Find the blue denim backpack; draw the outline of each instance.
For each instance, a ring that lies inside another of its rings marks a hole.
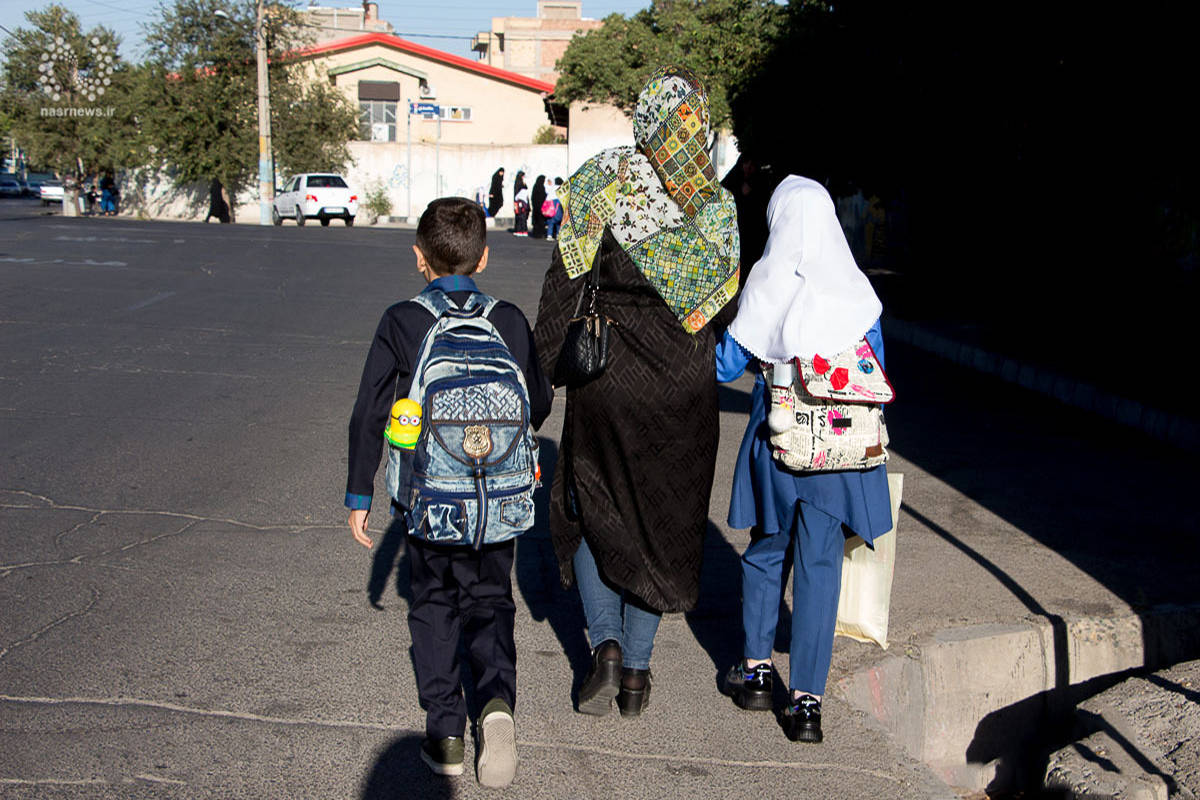
[[[405,510],[409,533],[432,543],[479,546],[509,540],[534,525],[533,493],[538,483],[538,446],[530,425],[529,396],[523,373],[504,341],[487,317],[498,301],[481,293],[472,293],[461,309],[440,289],[430,289],[413,298],[437,319],[422,342],[408,397],[422,407],[421,431],[412,451],[390,446],[385,480],[389,494]]]

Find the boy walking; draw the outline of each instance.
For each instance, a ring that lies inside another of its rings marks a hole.
[[[424,405],[426,420],[403,413],[401,424],[454,425],[447,415],[489,401],[518,409],[527,390],[528,414],[518,413],[519,426],[465,425],[465,435],[412,436],[389,452],[389,488],[393,513],[406,519],[412,601],[408,617],[420,705],[428,713],[420,757],[436,775],[462,774],[467,712],[459,677],[458,646],[463,637],[477,698],[484,705],[477,721],[476,769],[480,784],[506,786],[514,777],[517,762],[514,714],[516,686],[514,612],[511,583],[515,535],[533,524],[531,493],[537,450],[506,446],[504,438],[533,441],[527,426],[539,427],[549,412],[553,395],[550,383],[540,370],[528,322],[517,306],[480,294],[471,276],[484,270],[488,259],[484,212],[466,198],[442,198],[431,203],[419,220],[414,248],[418,269],[429,285],[416,297],[385,310],[368,353],[350,424],[346,505],[351,509],[348,521],[354,539],[370,549],[367,522],[389,412],[396,398],[423,398],[427,387],[444,401]],[[510,395],[492,385],[464,386],[462,381],[429,382],[427,363],[440,356],[443,370],[458,355],[442,323],[478,317],[488,322],[470,330],[475,352],[499,353],[502,364],[515,362],[523,380],[509,381]],[[488,484],[484,469],[515,452],[532,461],[526,494],[510,493],[501,498],[484,497],[501,483]],[[431,474],[466,463],[466,482],[473,474],[479,501],[445,493],[440,499],[428,484]],[[456,440],[466,454],[437,450]]]

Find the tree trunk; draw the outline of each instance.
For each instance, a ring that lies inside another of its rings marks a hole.
[[[222,182],[221,189],[221,194],[228,208],[228,218],[231,223],[236,222],[236,211],[233,197],[231,195],[225,182]]]
[[[62,209],[62,216],[67,217],[76,217],[80,216],[79,203],[80,192],[78,187],[71,187],[64,185]]]

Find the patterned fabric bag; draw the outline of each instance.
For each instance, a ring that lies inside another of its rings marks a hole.
[[[432,543],[479,546],[512,539],[534,525],[533,493],[538,483],[538,447],[530,423],[529,397],[523,372],[487,315],[498,301],[481,293],[473,293],[461,309],[443,292],[433,288],[413,298],[437,318],[422,343],[408,397],[421,406],[421,429],[413,451],[390,446],[386,476],[388,492],[406,510],[409,532]]]
[[[882,406],[894,400],[894,391],[868,342],[863,337],[856,345],[827,360],[818,354],[810,359],[795,359],[796,374],[790,391],[772,391],[772,407],[770,419],[772,456],[787,468],[798,471],[827,471],[871,468],[887,461],[888,436]]]

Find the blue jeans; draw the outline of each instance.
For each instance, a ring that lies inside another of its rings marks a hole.
[[[649,669],[654,640],[662,614],[634,603],[633,599],[610,587],[600,575],[595,561],[585,540],[582,540],[573,558],[575,575],[587,620],[589,638],[593,649],[608,639],[617,641],[622,647],[623,667],[633,669]]]
[[[560,213],[551,218],[547,218],[547,237],[554,237],[557,235],[563,216],[560,211]]]
[[[755,530],[751,543],[742,557],[742,580],[744,647],[745,659],[771,660],[781,598],[783,571],[788,549],[793,549],[793,591],[789,687],[802,692],[823,695],[831,662],[845,540],[841,522],[801,500],[794,506],[792,522],[787,531],[765,536]]]

